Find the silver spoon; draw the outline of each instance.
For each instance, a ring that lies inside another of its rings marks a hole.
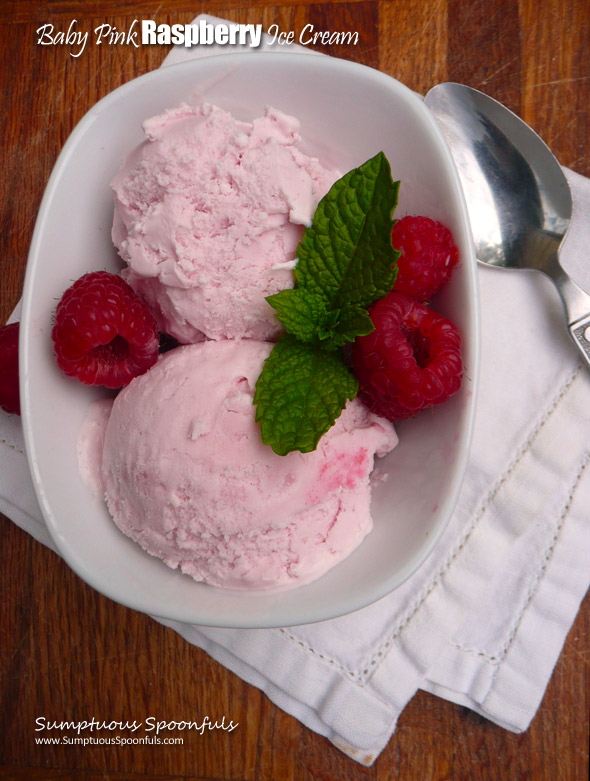
[[[570,188],[559,163],[546,145],[532,129],[499,102],[468,86],[454,83],[443,83],[432,88],[426,96],[425,103],[437,120],[453,155],[465,195],[478,260],[483,263],[506,268],[533,269],[545,273],[555,284],[563,302],[570,335],[590,367],[590,297],[565,272],[559,262],[559,249],[571,220],[572,204]]]

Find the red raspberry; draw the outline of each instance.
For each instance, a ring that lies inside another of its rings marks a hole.
[[[392,421],[411,417],[423,409],[441,403],[460,388],[462,374],[462,361],[460,349],[460,334],[452,322],[406,294],[393,291],[371,307],[370,314],[376,330],[365,336],[359,337],[353,344],[351,353],[353,370],[359,380],[359,396],[373,412]]]
[[[129,383],[133,378],[145,372],[156,362],[158,355],[158,334],[154,318],[147,306],[119,276],[103,271],[87,273],[76,281],[64,294],[58,305],[52,335],[57,363],[64,373],[88,385],[103,385],[109,388],[118,388]]]
[[[0,407],[10,413],[20,414],[18,359],[19,322],[0,327]]]
[[[429,299],[449,278],[454,267],[458,261],[459,254],[451,233],[444,225],[427,217],[419,216],[407,216],[395,223],[392,232],[392,244],[395,249],[402,250],[398,262],[398,275],[393,289],[413,296],[422,302]]]

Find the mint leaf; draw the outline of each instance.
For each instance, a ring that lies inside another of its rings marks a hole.
[[[325,297],[330,308],[339,308],[353,304],[366,308],[390,291],[395,281],[398,253],[391,245],[391,232],[393,225],[393,212],[398,200],[399,182],[392,182],[390,166],[384,154],[380,152],[358,168],[351,171],[338,180],[319,203],[311,226],[305,230],[297,251],[298,262],[295,268],[295,286],[319,293]]]
[[[287,332],[291,334],[301,341],[307,344],[318,340],[318,328],[321,328],[327,316],[327,307],[325,297],[319,293],[302,288],[287,289],[266,298],[269,304],[276,310],[278,319],[284,326]]]
[[[319,342],[324,349],[335,349],[354,339],[358,336],[368,334],[375,328],[366,309],[357,305],[347,306],[340,309],[328,309],[325,298],[319,293],[302,288],[284,290],[266,299],[277,312],[277,317],[288,332],[302,342],[311,344]]]
[[[356,306],[350,306],[328,312],[324,321],[318,330],[318,335],[325,349],[333,349],[344,346],[347,342],[352,342],[358,336],[363,336],[371,333],[375,328],[368,312],[364,307]]]
[[[304,344],[291,335],[285,333],[274,347],[266,361],[257,382],[254,401],[257,406],[256,419],[261,425],[262,440],[278,454],[283,455],[296,450],[305,453],[315,449],[319,440],[332,426],[349,399],[354,398],[358,390],[358,381],[344,363],[339,352],[326,351],[316,344]]]

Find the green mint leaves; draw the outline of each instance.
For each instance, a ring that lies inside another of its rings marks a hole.
[[[356,396],[359,384],[346,365],[340,347],[374,330],[367,310],[370,305],[387,294],[395,282],[398,253],[391,245],[392,217],[398,198],[399,182],[393,183],[388,158],[381,152],[337,181],[318,205],[311,227],[306,228],[298,248],[294,287],[267,298],[286,331],[272,351],[257,382],[254,402],[257,406],[256,419],[261,424],[262,441],[282,456],[296,450],[306,453],[315,449],[319,440],[334,423],[348,401]]]
[[[331,309],[355,305],[366,308],[391,290],[396,278],[395,264],[398,256],[391,243],[392,215],[398,199],[399,182],[393,183],[389,164],[384,154],[380,153],[338,180],[318,205],[311,228],[305,230],[297,252],[298,261],[295,271],[295,286],[323,294]]]
[[[349,399],[355,398],[358,388],[358,382],[343,361],[340,352],[323,350],[315,344],[300,342],[292,335],[287,333],[282,336],[267,359],[256,386],[255,401],[257,405],[257,418],[260,422],[263,443],[271,445],[276,454],[283,455],[295,450],[306,452],[314,450],[321,436],[329,430]]]

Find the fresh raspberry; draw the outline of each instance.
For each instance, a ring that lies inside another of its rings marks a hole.
[[[118,276],[104,271],[87,273],[76,281],[64,294],[58,305],[52,335],[57,363],[64,373],[88,385],[103,385],[109,388],[118,388],[129,383],[133,378],[145,372],[156,362],[158,355],[158,334],[154,318],[147,306],[135,293],[125,281]]]
[[[20,414],[18,358],[19,322],[0,327],[0,407],[7,412],[11,413]]]
[[[359,396],[373,412],[392,421],[411,417],[423,409],[441,403],[460,388],[462,374],[462,361],[460,349],[460,335],[455,325],[449,320],[408,295],[393,291],[371,307],[370,314],[375,327],[373,332],[356,340],[351,350],[352,368],[359,381]]]
[[[413,296],[421,301],[426,301],[448,280],[454,267],[458,261],[459,253],[449,229],[439,222],[423,216],[406,216],[395,223],[392,232],[392,244],[395,249],[402,250],[398,262],[398,274],[394,289]]]

